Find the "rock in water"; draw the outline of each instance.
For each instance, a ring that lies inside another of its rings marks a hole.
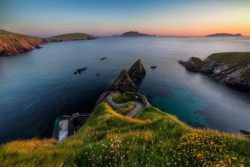
[[[146,72],[142,64],[140,59],[138,59],[131,67],[128,72],[129,75],[134,82],[139,82],[145,77],[146,73]]]
[[[118,91],[122,93],[127,92],[125,91],[134,92],[138,92],[138,91],[135,86],[129,75],[125,69],[123,70],[122,70],[118,77],[115,80],[112,84],[110,88],[108,88],[112,91]]]

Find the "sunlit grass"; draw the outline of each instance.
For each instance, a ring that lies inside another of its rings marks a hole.
[[[249,154],[249,139],[233,135],[219,133],[215,131],[207,130],[199,130],[191,128],[180,121],[173,115],[165,113],[154,107],[150,106],[143,109],[137,119],[127,117],[120,114],[115,111],[106,103],[101,103],[91,115],[89,119],[78,132],[61,143],[57,143],[54,139],[42,140],[35,139],[24,141],[16,141],[5,144],[0,147],[0,165],[7,166],[165,166],[184,166],[187,164],[190,166],[205,165],[226,165],[247,166]]]

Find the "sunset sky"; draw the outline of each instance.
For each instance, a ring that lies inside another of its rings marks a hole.
[[[0,29],[21,33],[41,36],[45,36],[73,32],[83,32],[96,35],[110,35],[119,34],[126,31],[135,30],[140,32],[159,35],[196,36],[220,32],[235,33],[239,33],[250,36],[250,0],[53,0],[0,0]]]

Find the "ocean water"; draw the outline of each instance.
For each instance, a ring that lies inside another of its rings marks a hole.
[[[106,37],[95,40],[66,42],[45,44],[42,49],[37,49],[30,52],[15,56],[5,57],[0,57],[0,143],[6,142],[16,139],[21,139],[37,137],[41,138],[48,137],[52,135],[54,121],[58,116],[78,112],[91,113],[94,105],[100,94],[107,89],[114,79],[119,73],[124,68],[128,69],[136,59],[141,58],[147,72],[146,77],[137,87],[149,100],[152,104],[164,111],[175,115],[182,121],[194,127],[215,129],[223,132],[238,133],[239,128],[250,131],[250,94],[235,90],[215,81],[209,77],[201,74],[186,71],[182,66],[178,64],[177,60],[186,60],[192,56],[204,58],[211,54],[216,52],[239,51],[250,51],[250,38],[174,38],[152,37]],[[76,68],[88,67],[88,69],[79,75],[73,75]],[[151,64],[157,66],[155,70],[150,69]],[[105,61],[100,61],[100,57],[107,57]]]

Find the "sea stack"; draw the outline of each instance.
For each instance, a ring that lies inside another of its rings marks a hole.
[[[122,93],[127,92],[125,91],[132,92],[138,92],[138,91],[135,86],[128,73],[125,69],[123,70],[122,70],[118,77],[115,80],[112,84],[110,88],[109,89],[109,90],[114,91],[118,91]]]
[[[131,67],[128,72],[129,75],[132,80],[136,83],[140,82],[141,81],[142,81],[146,74],[146,71],[140,59],[138,59]]]

